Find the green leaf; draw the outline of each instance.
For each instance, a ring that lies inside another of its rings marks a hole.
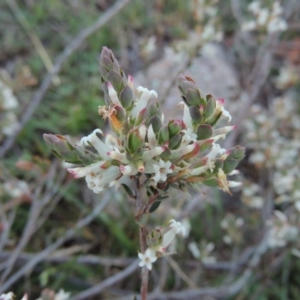
[[[201,104],[201,96],[199,90],[195,89],[188,89],[185,95],[186,101],[190,106],[194,105],[196,106]]]
[[[114,88],[118,93],[121,92],[121,91],[123,87],[123,79],[121,75],[116,72],[117,71],[111,70],[113,71],[110,71],[107,77],[107,80],[112,84]]]
[[[135,196],[130,188],[125,184],[121,184],[130,198],[135,199]]]
[[[203,113],[205,118],[209,118],[213,113],[216,107],[216,102],[214,98],[212,96],[208,101]]]
[[[202,120],[202,117],[200,112],[198,108],[199,107],[194,106],[190,106],[192,107],[189,107],[189,110],[191,118],[196,122],[194,123],[200,124]]]
[[[150,213],[154,212],[159,207],[161,203],[161,201],[155,201],[152,205],[149,210]]]
[[[212,126],[206,124],[202,124],[198,126],[196,131],[197,135],[197,140],[204,140],[208,139],[213,136],[213,131]]]
[[[218,179],[216,178],[212,178],[210,179],[204,180],[202,183],[207,186],[212,187],[217,187],[219,182],[218,183]]]
[[[130,108],[131,108],[134,98],[134,94],[132,89],[128,86],[126,86],[122,91],[120,94],[120,101],[122,105],[126,110]]]
[[[231,158],[227,158],[224,162],[223,170],[225,174],[228,174],[232,172],[237,166],[239,162],[238,160]]]

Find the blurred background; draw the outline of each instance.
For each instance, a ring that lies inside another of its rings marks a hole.
[[[121,189],[94,195],[87,187],[84,180],[74,180],[65,170],[65,165],[51,154],[42,137],[43,133],[68,135],[76,141],[98,128],[105,129],[106,125],[97,112],[98,106],[104,104],[97,59],[103,46],[111,48],[126,74],[133,75],[135,87],[141,85],[157,91],[167,119],[179,117],[181,110],[176,106],[181,100],[175,83],[179,72],[192,77],[203,92],[225,100],[225,105],[238,129],[230,133],[222,146],[229,148],[239,144],[247,147],[246,158],[240,163],[238,179],[244,184],[230,196],[216,189],[202,189],[181,194],[175,193],[165,200],[153,216],[153,224],[166,224],[170,218],[181,219],[189,229],[189,235],[173,245],[177,254],[160,260],[154,266],[150,280],[150,299],[300,299],[300,250],[299,246],[300,212],[300,110],[299,102],[300,82],[300,2],[295,0],[273,1],[203,0],[175,1],[151,0],[147,1],[129,0],[56,0],[48,1],[26,0],[5,0],[0,3],[0,279],[0,293],[13,291],[19,300],[26,292],[30,299],[133,299],[132,295],[139,292],[140,278],[136,264],[138,245],[138,229],[134,220],[134,204]]]

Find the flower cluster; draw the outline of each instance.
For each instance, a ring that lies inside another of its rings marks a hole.
[[[111,50],[104,46],[100,60],[100,69],[103,89],[105,96],[106,106],[99,106],[99,113],[103,118],[108,120],[114,134],[104,134],[101,129],[96,129],[89,135],[82,138],[79,145],[74,145],[65,137],[60,135],[44,134],[44,139],[54,154],[67,162],[80,165],[67,170],[76,178],[85,177],[88,187],[98,194],[110,186],[130,185],[134,178],[144,179],[143,185],[146,189],[149,197],[155,193],[165,194],[170,187],[184,189],[201,184],[212,186],[216,186],[229,193],[229,188],[240,184],[229,180],[227,176],[232,174],[238,163],[244,156],[245,149],[238,146],[229,150],[222,149],[217,142],[225,137],[235,126],[216,127],[221,120],[231,121],[231,116],[224,108],[224,99],[215,100],[212,95],[202,95],[192,79],[181,74],[178,78],[178,85],[183,101],[180,105],[183,110],[183,118],[179,120],[171,120],[165,123],[163,114],[159,104],[156,100],[158,96],[156,92],[140,86],[135,93],[132,77],[124,74]]]
[[[274,211],[274,214],[272,219],[267,222],[267,224],[269,227],[268,244],[269,248],[273,248],[284,247],[290,242],[292,241],[296,241],[298,236],[299,231],[298,228],[290,224],[286,215],[280,211]]]
[[[287,23],[282,17],[283,10],[278,0],[273,3],[271,8],[266,7],[262,7],[260,1],[252,1],[248,6],[248,11],[256,18],[246,22],[242,25],[242,30],[246,31],[261,30],[265,30],[269,33],[280,31],[285,31],[287,28]]]
[[[290,94],[273,100],[269,109],[269,113],[264,107],[258,105],[254,105],[251,110],[253,117],[245,121],[244,124],[246,131],[244,138],[250,149],[254,149],[248,160],[258,169],[270,169],[274,170],[274,174],[272,182],[275,191],[277,195],[276,200],[277,203],[288,202],[294,203],[295,207],[300,211],[299,167],[300,163],[299,155],[300,149],[300,123],[298,114],[299,106]],[[243,197],[248,197],[243,190]]]
[[[279,76],[276,77],[275,82],[275,86],[279,89],[285,89],[295,85],[299,80],[300,76],[299,72],[296,67],[290,64],[286,64],[286,65],[282,67],[279,71]]]
[[[44,134],[44,139],[55,155],[69,163],[76,164],[67,170],[76,178],[85,177],[87,185],[94,193],[100,193],[109,187],[115,186],[117,188],[122,185],[130,197],[137,199],[136,191],[143,189],[148,198],[144,207],[138,209],[135,216],[137,223],[142,224],[142,216],[155,211],[163,199],[168,197],[168,190],[172,188],[183,190],[201,185],[217,187],[228,193],[230,187],[239,186],[240,182],[230,181],[227,177],[237,173],[236,168],[240,160],[244,157],[245,149],[239,146],[226,151],[217,143],[236,127],[223,124],[231,122],[231,115],[224,109],[224,99],[216,99],[211,95],[203,95],[190,77],[179,75],[178,80],[178,87],[183,100],[179,105],[183,112],[183,118],[164,122],[164,115],[157,100],[158,96],[156,92],[140,86],[135,90],[133,86],[133,80],[131,76],[127,77],[119,65],[112,51],[104,46],[100,59],[100,68],[102,84],[106,105],[99,107],[98,112],[108,122],[113,133],[104,134],[100,128],[96,129],[89,135],[82,138],[80,144],[75,145],[66,137],[60,135]],[[188,233],[188,229],[178,221],[170,220],[170,229],[163,234],[161,228],[157,228],[149,232],[147,236],[147,249],[138,255],[140,259],[140,266],[151,270],[154,263],[158,257],[167,255],[167,248],[179,233],[185,237]]]
[[[242,218],[238,217],[237,218],[233,215],[231,214],[227,214],[225,218],[221,221],[221,225],[222,229],[226,231],[226,235],[224,235],[223,240],[226,244],[240,244],[242,241],[242,237],[241,228],[244,224],[244,220]]]

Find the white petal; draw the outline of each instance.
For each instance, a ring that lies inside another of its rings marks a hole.
[[[150,148],[150,149],[154,149],[156,147],[157,143],[155,134],[153,130],[152,124],[151,123],[148,129],[147,135]]]
[[[101,168],[101,165],[103,165],[104,161],[100,161],[84,167],[72,168],[66,169],[76,178],[78,178],[83,177],[91,173],[99,173],[103,172],[104,169]]]

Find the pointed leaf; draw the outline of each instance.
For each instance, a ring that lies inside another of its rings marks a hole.
[[[135,199],[135,196],[130,188],[125,184],[121,184],[130,198]]]
[[[202,117],[200,112],[198,108],[199,107],[194,106],[190,106],[192,107],[189,107],[189,110],[191,118],[194,120],[196,124],[200,124],[202,120]]]
[[[149,213],[153,213],[156,209],[157,210],[161,203],[161,201],[155,201],[152,205],[149,210]]]
[[[126,110],[130,108],[131,108],[134,98],[134,94],[132,89],[128,86],[126,86],[122,91],[119,98],[122,105]]]
[[[213,131],[212,126],[204,124],[202,124],[198,126],[196,132],[197,136],[197,140],[204,140],[208,139],[213,136]]]
[[[121,91],[123,87],[123,79],[121,75],[116,72],[116,71],[113,70],[108,73],[107,80],[112,84],[114,88],[118,93],[121,92]]]
[[[189,105],[200,105],[201,103],[201,96],[199,90],[195,89],[188,89],[185,95],[186,101]]]
[[[212,96],[208,101],[206,107],[205,105],[204,113],[203,113],[205,118],[209,118],[213,113],[216,107],[216,102],[214,98]]]
[[[231,158],[227,158],[224,162],[223,170],[225,174],[228,174],[232,172],[237,166],[239,162],[238,160]]]

